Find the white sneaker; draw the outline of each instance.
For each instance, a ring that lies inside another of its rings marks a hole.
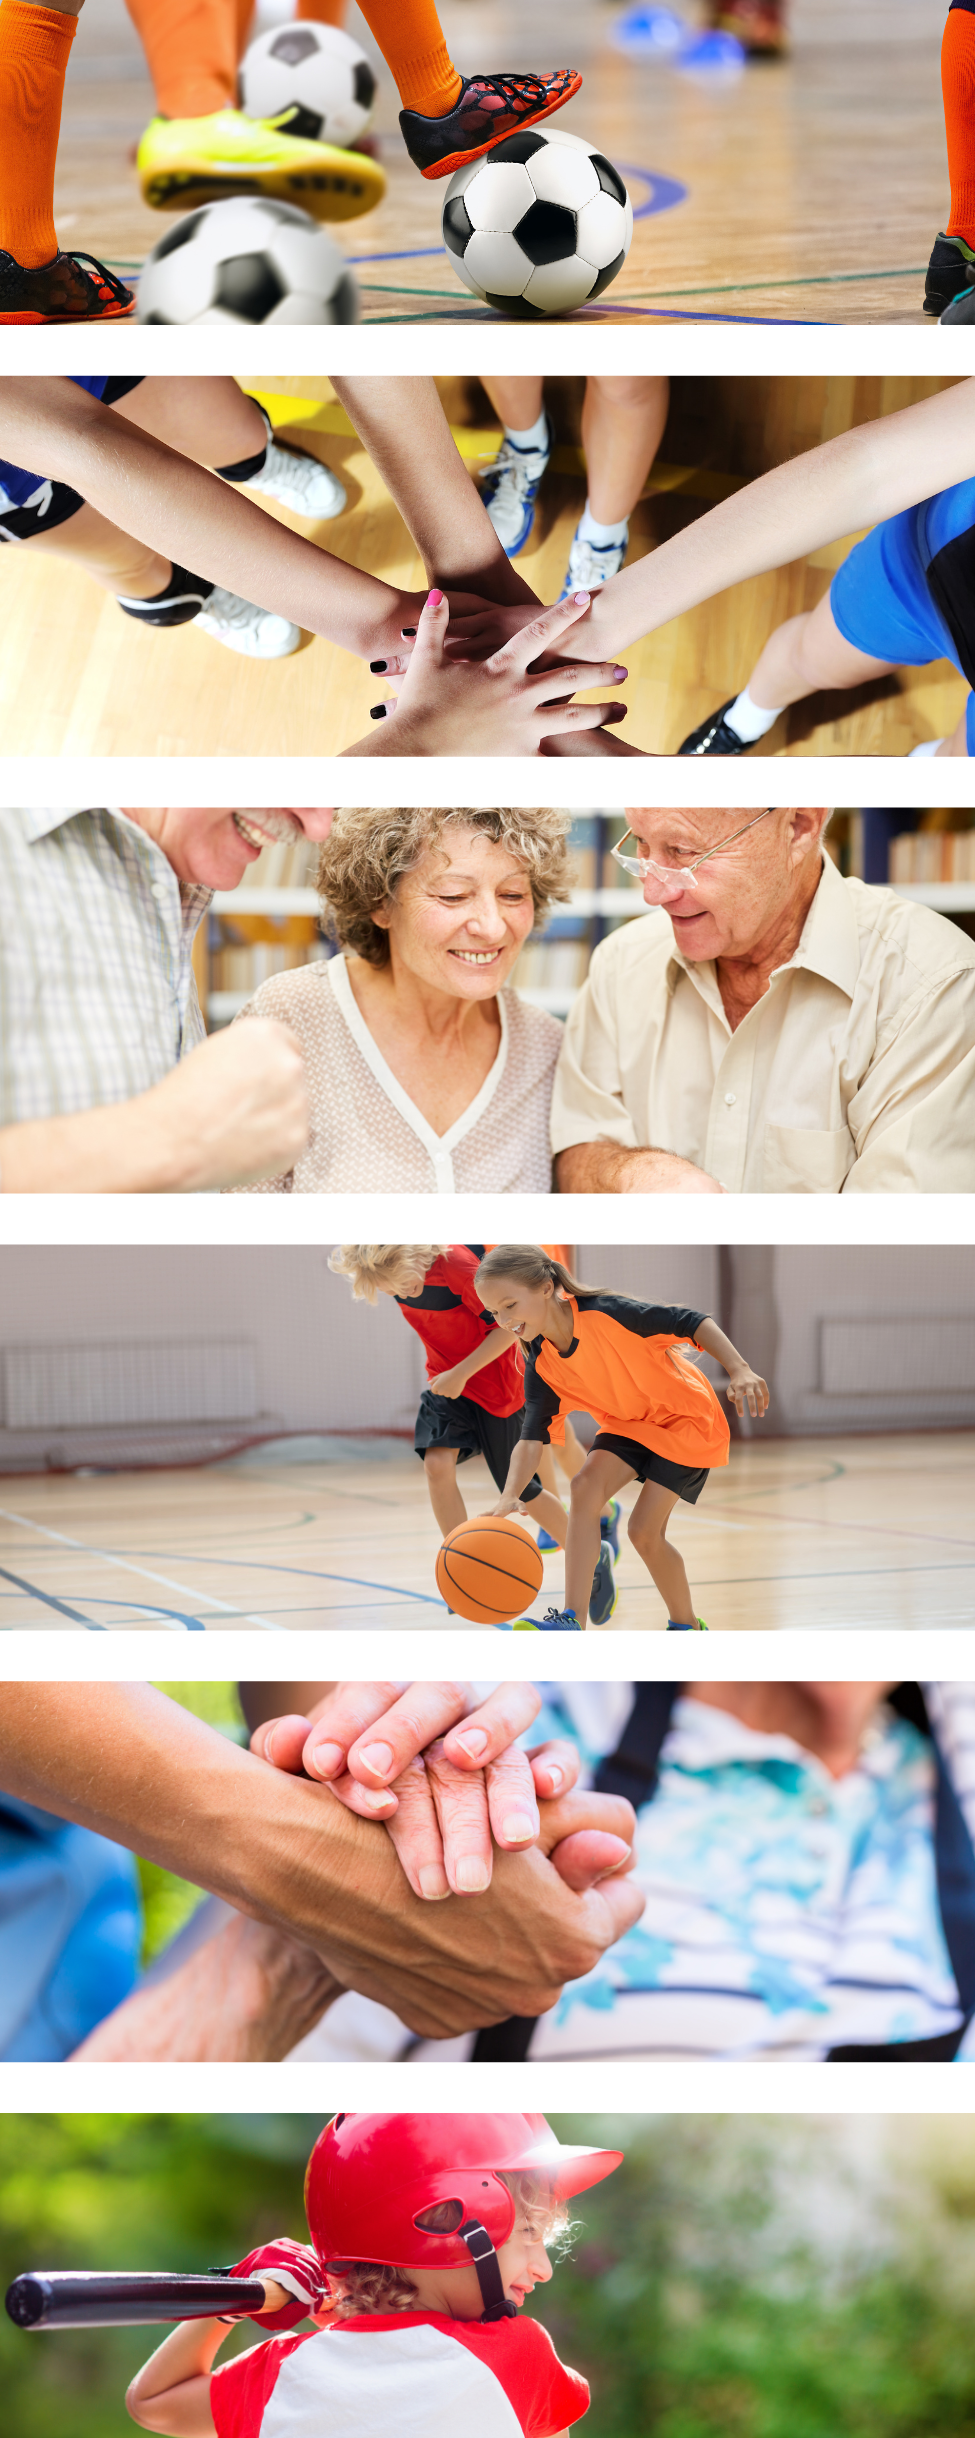
[[[570,549],[569,563],[559,600],[564,600],[577,589],[592,592],[597,590],[622,568],[628,544],[628,533],[620,543],[599,546],[581,537],[577,528]]]
[[[343,512],[347,498],[343,485],[333,473],[315,458],[281,446],[270,436],[264,466],[258,475],[236,487],[262,493],[297,513],[320,519],[334,518]]]
[[[215,640],[241,655],[263,660],[273,660],[290,655],[297,649],[301,639],[301,629],[279,615],[268,612],[218,587],[214,587],[203,608],[192,622]]]
[[[514,558],[525,545],[532,530],[537,492],[548,463],[552,445],[551,425],[546,423],[546,446],[542,449],[524,449],[505,437],[494,463],[487,471],[480,484],[481,496],[491,523],[507,555]]]

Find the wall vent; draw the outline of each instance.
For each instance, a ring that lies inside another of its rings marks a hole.
[[[907,1316],[894,1313],[874,1318],[823,1319],[820,1324],[820,1393],[840,1397],[897,1396],[907,1407],[913,1397],[948,1396],[975,1392],[975,1317]]]
[[[258,1414],[257,1351],[252,1341],[118,1341],[101,1344],[51,1344],[7,1346],[0,1356],[3,1424],[9,1431],[252,1420]]]

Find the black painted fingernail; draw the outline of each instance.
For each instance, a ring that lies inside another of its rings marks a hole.
[[[379,674],[385,673],[388,664],[386,660],[376,660],[369,664],[370,673]]]
[[[416,627],[404,627],[401,631],[401,635],[405,637],[415,637],[417,631]]]
[[[376,720],[384,718],[387,713],[387,706],[383,703],[370,708],[370,718]]]

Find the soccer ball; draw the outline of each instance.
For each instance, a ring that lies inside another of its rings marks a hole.
[[[632,239],[632,207],[620,174],[596,147],[564,131],[535,127],[515,133],[454,175],[448,187],[442,218],[443,240],[458,276],[474,294],[500,312],[523,319],[565,313],[601,295],[622,267]]]
[[[140,322],[174,324],[239,322],[271,325],[352,323],[358,321],[358,293],[355,280],[332,240],[314,219],[292,206],[270,198],[244,197],[209,204],[180,219],[150,252],[138,284],[137,317]]]
[[[377,86],[374,70],[359,46],[344,31],[325,23],[299,22],[269,30],[250,44],[240,68],[239,107],[251,118],[277,118],[283,111],[291,111],[284,133],[347,148],[357,140],[373,115]]]

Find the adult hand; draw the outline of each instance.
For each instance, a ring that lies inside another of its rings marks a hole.
[[[316,1952],[278,1928],[227,1909],[228,1917],[164,1978],[148,1980],[102,2020],[73,2054],[79,2062],[256,2062],[282,2059],[310,2031],[341,1992],[341,1986]]]
[[[501,1685],[482,1705],[471,1707],[470,1687],[418,1685],[390,1703],[399,1687],[346,1684],[318,1705],[315,1726],[296,1714],[267,1722],[253,1734],[250,1747],[278,1767],[314,1775],[358,1815],[384,1821],[412,1890],[426,1900],[482,1892],[492,1880],[493,1846],[513,1852],[534,1842],[540,1834],[538,1800],[569,1793],[579,1775],[579,1754],[569,1740],[555,1739],[525,1752],[512,1742],[537,1712],[541,1699],[532,1685]],[[577,1878],[579,1855],[554,1853],[554,1867],[570,1886],[588,1885],[631,1862],[630,1849],[613,1838],[593,1850],[584,1884]],[[463,1720],[445,1736],[430,1731],[452,1713]],[[371,1722],[349,1745],[349,1729],[359,1725],[364,1711]]]
[[[169,1189],[196,1193],[224,1185],[252,1183],[287,1171],[307,1144],[309,1109],[304,1061],[299,1041],[284,1024],[265,1018],[255,1018],[210,1037],[132,1106],[150,1130]]]
[[[383,722],[392,717],[396,731],[388,739],[368,738],[350,752],[435,755],[535,756],[545,735],[601,726],[624,718],[626,707],[618,703],[576,704],[570,699],[577,690],[621,681],[628,673],[616,664],[569,662],[529,676],[530,665],[562,642],[590,608],[587,593],[534,616],[506,645],[481,662],[450,661],[445,653],[449,609],[443,594],[433,591],[421,613],[414,652],[395,704],[375,707]]]

